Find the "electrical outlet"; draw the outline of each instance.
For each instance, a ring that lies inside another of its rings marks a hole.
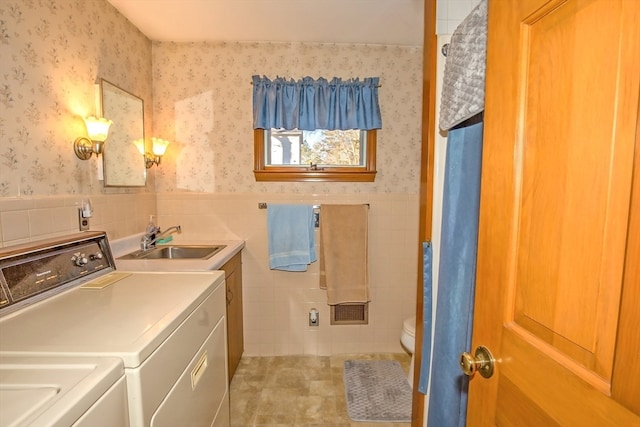
[[[313,308],[312,308],[309,313],[309,326],[318,326],[319,324],[319,313],[317,309]]]
[[[85,218],[83,215],[83,211],[81,207],[78,210],[79,230],[81,231],[85,231],[89,230],[90,227],[89,218]]]

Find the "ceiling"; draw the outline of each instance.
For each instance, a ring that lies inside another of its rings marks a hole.
[[[424,0],[106,0],[153,41],[193,42],[200,41],[253,41],[348,43],[423,46],[423,22]]]

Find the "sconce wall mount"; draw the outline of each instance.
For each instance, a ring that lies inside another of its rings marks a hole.
[[[83,160],[89,160],[94,153],[98,156],[103,152],[104,144],[108,136],[109,128],[113,121],[102,118],[90,117],[85,117],[84,120],[87,130],[88,137],[78,137],[74,142],[74,151],[77,157]]]
[[[145,163],[145,167],[148,169],[154,165],[159,166],[161,162],[162,157],[165,153],[168,146],[170,142],[162,139],[153,137],[152,140],[152,152],[148,152],[145,147],[144,140],[140,139],[133,142],[138,149],[140,153],[144,156]]]
[[[156,156],[151,153],[147,152],[144,154],[145,166],[148,169],[155,165],[159,166],[159,165],[161,161],[161,156]]]

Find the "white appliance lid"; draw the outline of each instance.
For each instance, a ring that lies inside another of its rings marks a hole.
[[[34,426],[68,426],[72,424],[106,393],[124,374],[123,362],[116,358],[54,358],[32,357],[0,357],[0,400],[2,408],[0,412],[0,425],[7,426],[29,425]]]
[[[124,277],[104,287],[98,286],[94,288],[76,287],[16,312],[0,320],[0,355],[32,355],[105,356],[121,358],[127,368],[138,367],[224,279],[224,272],[220,271],[202,272],[154,273],[126,273]],[[95,280],[102,283],[113,274],[123,276],[123,272],[117,271]]]

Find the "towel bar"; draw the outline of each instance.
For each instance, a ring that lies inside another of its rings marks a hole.
[[[265,202],[259,202],[258,205],[258,209],[266,209],[268,208],[268,204]],[[313,205],[313,209],[320,209],[321,207],[321,205]],[[363,204],[370,208],[370,204],[368,203]]]

